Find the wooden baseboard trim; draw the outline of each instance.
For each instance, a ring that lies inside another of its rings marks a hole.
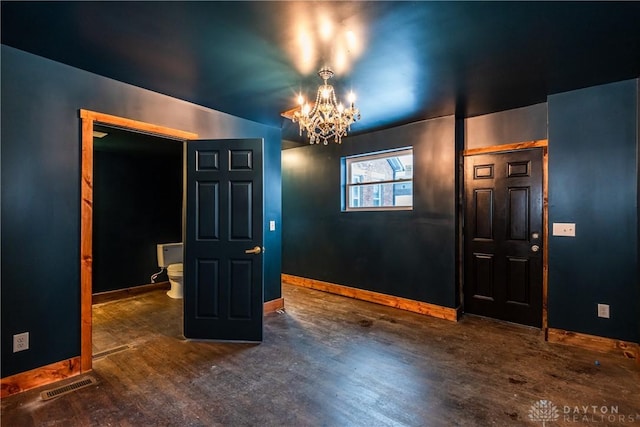
[[[265,302],[264,305],[263,313],[266,314],[272,313],[278,310],[280,310],[284,309],[284,298],[282,297],[276,299]]]
[[[167,290],[171,288],[170,282],[167,281],[121,289],[92,294],[92,304],[96,304],[113,301],[138,295],[144,293],[156,290]]]
[[[17,374],[1,379],[1,386],[0,397],[4,398],[16,394],[35,388],[75,376],[80,374],[80,356],[21,373]]]
[[[556,343],[574,346],[605,353],[620,354],[629,359],[634,359],[636,363],[640,363],[640,345],[637,343],[628,342],[614,339],[558,329],[552,328],[548,328],[547,340],[552,343]]]
[[[356,288],[321,281],[287,274],[281,274],[282,280],[285,283],[317,290],[387,306],[451,321],[458,321],[460,314],[459,309],[445,307],[428,303]]]

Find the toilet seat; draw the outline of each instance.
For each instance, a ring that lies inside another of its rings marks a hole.
[[[167,274],[170,276],[182,276],[183,274],[183,264],[181,263],[175,263],[177,264],[172,264],[167,267]]]

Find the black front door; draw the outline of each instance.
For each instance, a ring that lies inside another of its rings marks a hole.
[[[262,259],[263,219],[263,141],[259,139],[243,140],[208,140],[188,141],[185,145],[186,192],[184,275],[184,334],[186,338],[243,341],[261,341],[263,332],[263,266]]]
[[[530,149],[503,153],[483,154],[464,157],[465,208],[464,221],[464,311],[522,324],[542,327],[543,212],[542,149]]]

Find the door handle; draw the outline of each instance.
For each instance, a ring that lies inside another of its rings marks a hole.
[[[245,250],[245,254],[259,254],[262,252],[262,248],[259,246],[255,246],[254,248]]]
[[[534,252],[538,252],[540,248],[538,245],[533,245],[532,247],[531,245],[531,250]]]

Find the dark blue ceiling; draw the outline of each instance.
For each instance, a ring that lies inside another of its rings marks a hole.
[[[206,2],[2,2],[1,43],[88,71],[262,123],[283,128],[284,138],[296,140],[297,128],[279,114],[295,106],[295,94],[302,89],[311,97],[320,81],[315,72],[325,63],[337,71],[333,82],[340,97],[349,89],[356,91],[363,119],[352,127],[355,134],[422,119],[451,114],[468,117],[545,101],[548,94],[640,76],[640,2],[303,2]],[[321,20],[334,24],[328,41],[323,39]]]

